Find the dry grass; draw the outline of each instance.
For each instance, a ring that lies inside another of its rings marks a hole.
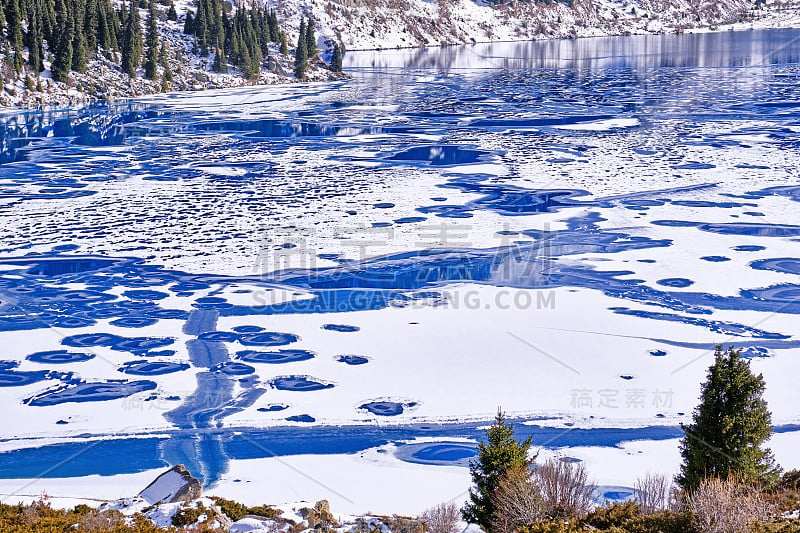
[[[492,529],[499,533],[512,533],[521,527],[544,517],[544,500],[541,494],[541,488],[535,479],[532,471],[528,467],[520,466],[510,469],[502,478],[494,495],[494,503],[496,511],[496,518]]]
[[[670,502],[670,493],[672,486],[671,480],[666,476],[659,474],[649,473],[637,480],[634,487],[639,505],[642,514],[652,514],[668,509]]]
[[[582,463],[575,463],[567,462],[556,459],[550,459],[540,466],[534,474],[534,479],[540,488],[545,513],[549,518],[583,516],[592,508],[592,495],[596,486],[588,482],[588,477],[585,467]]]
[[[685,499],[687,507],[694,515],[694,525],[699,533],[747,533],[754,523],[766,520],[774,514],[773,506],[767,502],[761,492],[755,487],[733,479],[721,480],[717,478],[712,478],[705,481]]]
[[[440,504],[424,511],[417,519],[425,524],[428,532],[433,533],[456,533],[458,530],[458,522],[460,518],[460,511],[456,504],[451,502]]]

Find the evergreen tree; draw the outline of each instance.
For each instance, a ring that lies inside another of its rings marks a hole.
[[[306,25],[304,19],[301,23],[297,47],[295,52],[294,67],[294,75],[299,80],[305,80],[308,60],[306,45]]]
[[[72,45],[74,38],[74,30],[72,25],[73,19],[68,10],[65,0],[58,0],[56,11],[56,30],[54,38],[55,42],[54,57],[51,66],[52,77],[57,81],[66,82],[70,72],[72,64],[72,56],[73,52]]]
[[[122,70],[131,77],[136,77],[136,70],[139,64],[141,57],[142,38],[141,33],[141,27],[139,15],[138,6],[135,0],[130,0],[130,8],[127,15],[123,32],[122,47]]]
[[[217,27],[216,43],[215,48],[215,56],[212,68],[215,72],[222,73],[227,73],[227,60],[224,49],[225,45],[225,33],[224,26],[221,22]]]
[[[690,490],[695,488],[707,477],[718,477],[723,479],[733,476],[749,481],[763,483],[768,486],[776,481],[779,473],[770,450],[761,447],[772,433],[771,415],[762,397],[765,387],[762,374],[754,375],[747,361],[731,347],[724,351],[722,346],[716,346],[715,363],[709,368],[706,381],[701,388],[701,401],[694,411],[692,424],[682,426],[686,435],[681,443],[681,454],[684,461],[676,481],[684,488]]]
[[[169,84],[173,81],[173,74],[171,68],[169,64],[168,52],[167,48],[166,41],[162,41],[161,46],[159,53],[159,62],[164,70],[162,81]]]
[[[209,52],[208,48],[209,18],[206,7],[206,3],[204,0],[200,0],[198,3],[197,15],[194,22],[194,33],[196,37],[201,57],[207,57]]]
[[[262,52],[264,54],[268,54],[269,48],[269,43],[278,40],[272,36],[270,26],[268,22],[268,17],[263,9],[254,10],[257,25],[257,29],[261,44]]]
[[[88,49],[86,33],[83,25],[85,14],[85,9],[82,0],[71,0],[72,8],[71,10],[73,38],[72,43],[72,61],[71,66],[72,70],[79,72],[85,72],[87,67],[87,53]]]
[[[343,68],[343,58],[341,48],[338,43],[335,43],[333,48],[330,65],[331,69],[335,72],[342,72]]]
[[[531,464],[528,454],[532,441],[530,437],[521,443],[515,439],[513,426],[506,424],[505,417],[502,411],[498,411],[493,425],[486,430],[488,442],[481,442],[478,447],[478,458],[470,463],[470,470],[474,486],[469,492],[470,500],[465,506],[462,511],[463,518],[468,522],[478,524],[486,531],[490,531],[495,515],[493,496],[501,479],[510,468],[529,468]]]
[[[267,20],[270,30],[270,34],[274,42],[278,43],[280,41],[282,33],[279,28],[276,11],[270,10],[267,16]],[[284,37],[285,40],[285,34]]]
[[[98,5],[97,28],[97,38],[96,36],[97,45],[108,51],[114,50],[118,48],[117,34],[118,32],[118,23],[115,12],[109,0],[99,0],[97,4]]]
[[[149,9],[147,22],[146,45],[145,77],[152,80],[156,79],[159,48],[159,38],[157,20],[157,13],[154,0],[149,3]]]
[[[86,49],[92,53],[97,50],[98,42],[99,27],[100,23],[99,20],[101,15],[99,9],[98,0],[86,0],[85,9],[85,14],[83,22],[83,27],[85,34]]]
[[[127,24],[128,11],[125,2],[122,2],[119,10],[118,17],[120,24],[120,32],[118,35],[118,40],[120,43],[123,39],[124,31]]]
[[[121,40],[122,32],[122,25],[118,17],[116,12],[111,4],[110,0],[108,0],[103,4],[105,5],[106,17],[105,27],[107,28],[107,34],[108,42],[102,45],[108,50],[119,51],[120,47],[119,44]]]
[[[174,3],[171,2],[167,13],[167,20],[172,21],[174,22],[178,20],[178,17],[177,12],[175,8]]]
[[[226,52],[228,54],[232,46],[233,30],[233,24],[224,10],[222,13],[222,24],[224,36],[224,40],[223,45]]]
[[[43,36],[46,41],[47,39],[48,44],[54,41],[54,37],[56,26],[56,0],[42,0],[42,15],[41,19]]]
[[[18,0],[10,0],[6,7],[6,11],[5,15],[7,26],[7,37],[10,44],[13,49],[18,52],[22,52],[23,46],[22,17]]]
[[[28,31],[25,37],[29,52],[28,62],[33,72],[37,75],[44,70],[44,66],[43,62],[44,56],[42,22],[42,6],[40,1],[31,12],[28,23]]]
[[[191,10],[187,12],[184,24],[184,30],[183,28],[184,33],[188,35],[193,35],[195,32],[194,21]]]
[[[312,59],[317,56],[318,52],[316,44],[315,27],[315,23],[313,19],[309,19],[306,27],[305,34],[306,51],[308,59]]]
[[[284,32],[280,32],[280,53],[284,56],[288,56],[288,45],[286,35]]]

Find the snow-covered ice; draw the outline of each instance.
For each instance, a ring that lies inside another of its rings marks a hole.
[[[47,494],[108,499],[135,494],[168,465],[183,464],[214,494],[241,499],[258,493],[256,504],[328,498],[342,512],[415,512],[441,501],[461,498],[468,485],[467,464],[488,420],[500,405],[545,452],[581,459],[603,487],[628,487],[649,469],[670,473],[676,465],[678,424],[688,420],[716,343],[737,345],[764,376],[776,430],[772,445],[786,468],[799,466],[790,450],[797,437],[798,273],[798,69],[785,45],[797,35],[783,31],[603,39],[592,54],[583,42],[489,45],[437,51],[348,54],[352,81],[173,95],[64,112],[6,114],[0,182],[4,229],[0,259],[0,337],[8,348],[0,364],[0,397],[8,421],[0,435],[0,488],[5,501]],[[376,477],[392,490],[372,491]]]

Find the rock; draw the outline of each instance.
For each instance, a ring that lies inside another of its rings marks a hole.
[[[423,533],[427,530],[425,524],[418,520],[407,518],[394,516],[389,519],[387,524],[392,533]]]
[[[335,520],[330,510],[330,506],[328,500],[320,500],[315,504],[313,508],[304,507],[298,511],[300,515],[308,524],[308,528],[313,529],[325,529],[335,524]]]
[[[213,523],[220,529],[227,531],[235,522],[223,513],[216,513]]]
[[[200,482],[190,474],[183,465],[177,465],[159,476],[138,495],[152,505],[159,503],[166,503],[187,502],[199,498],[202,493],[202,486]]]
[[[286,77],[287,75],[280,63],[273,55],[268,55],[266,62],[266,70],[270,72],[279,76]]]

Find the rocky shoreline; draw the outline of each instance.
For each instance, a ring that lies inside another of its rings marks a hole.
[[[110,101],[171,92],[198,91],[254,86],[265,86],[300,82],[286,71],[292,72],[288,62],[271,55],[267,61],[274,68],[261,72],[257,79],[249,80],[235,74],[215,74],[199,68],[180,68],[177,63],[173,82],[166,88],[161,82],[146,79],[142,77],[130,78],[112,63],[104,58],[93,61],[88,67],[86,73],[72,73],[69,83],[59,83],[43,76],[39,81],[42,90],[26,89],[23,84],[9,85],[0,93],[0,107],[11,109],[19,108],[36,109],[79,106],[102,101]],[[332,72],[319,60],[310,64],[305,82],[319,82],[336,81],[348,78],[347,74]]]

